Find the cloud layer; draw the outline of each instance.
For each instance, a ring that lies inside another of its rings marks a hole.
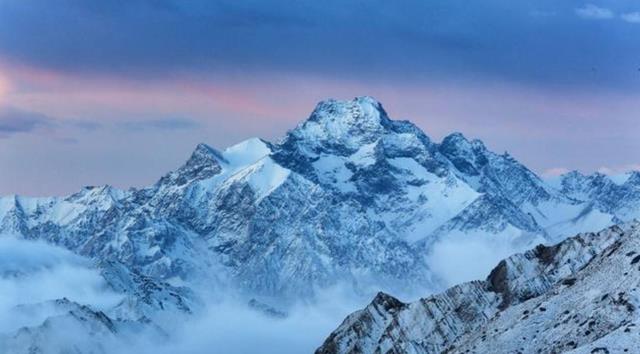
[[[90,267],[89,262],[63,249],[40,242],[27,241],[0,234],[0,290],[0,334],[13,332],[24,326],[38,326],[56,309],[44,306],[47,301],[66,298],[79,303],[91,305],[99,309],[114,305],[122,298],[118,295],[107,290],[105,282],[98,272]],[[20,306],[33,306],[32,310],[27,311],[21,310]]]
[[[615,63],[608,54],[615,52],[638,52],[637,33],[586,26],[573,18],[573,12],[586,19],[612,19],[617,11],[602,5],[573,1],[561,2],[546,0],[533,3],[502,0],[429,2],[410,0],[399,2],[376,1],[362,2],[333,0],[320,2],[306,0],[293,3],[284,0],[239,2],[226,0],[185,2],[176,0],[116,2],[68,0],[56,3],[30,0],[8,0],[0,4],[0,53],[7,60],[58,71],[82,73],[86,75],[117,75],[158,80],[183,74],[212,79],[269,73],[298,73],[384,80],[391,77],[412,80],[455,78],[476,79],[484,77],[542,84],[584,85],[589,83],[588,70],[595,65],[608,73],[605,84],[611,86],[639,85],[626,75],[633,60],[618,56]],[[631,13],[624,18],[635,19]]]
[[[82,338],[70,328],[49,328],[45,353],[57,353],[57,348],[102,348],[108,353],[133,353],[155,354],[184,353],[203,354],[212,352],[212,348],[221,353],[258,353],[269,347],[269,352],[292,354],[312,352],[346,315],[370,301],[369,297],[357,297],[346,288],[334,287],[319,294],[316,302],[301,302],[288,310],[289,316],[285,318],[274,318],[249,308],[246,303],[236,301],[223,291],[214,296],[199,294],[206,303],[206,309],[180,321],[175,321],[177,314],[160,314],[171,318],[169,322],[163,323],[164,335],[160,336],[155,327],[143,332],[129,333],[124,328],[117,338]],[[4,336],[12,334],[24,326],[40,326],[48,317],[65,314],[59,309],[47,305],[47,301],[65,298],[83,305],[89,305],[94,309],[107,310],[121,301],[122,295],[110,292],[98,271],[92,268],[90,262],[63,249],[41,242],[28,241],[1,234],[0,239],[0,342],[0,350],[5,350]],[[106,340],[96,344],[95,340]]]

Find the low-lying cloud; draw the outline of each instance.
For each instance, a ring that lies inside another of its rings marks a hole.
[[[355,296],[348,287],[337,286],[320,292],[313,303],[299,303],[288,308],[286,318],[272,317],[260,311],[249,307],[246,302],[233,299],[230,294],[219,288],[215,295],[200,294],[205,302],[205,309],[188,317],[187,321],[176,321],[177,315],[161,314],[160,318],[170,316],[172,321],[160,322],[166,335],[162,335],[154,328],[136,334],[125,332],[119,333],[115,339],[100,337],[92,339],[105,341],[99,345],[108,353],[147,354],[193,353],[202,354],[214,352],[231,354],[267,352],[289,354],[313,352],[333,329],[351,312],[366,305],[370,298]],[[109,290],[99,272],[91,266],[91,262],[64,249],[41,242],[29,241],[8,236],[1,236],[0,244],[0,352],[3,348],[3,336],[12,334],[24,327],[40,326],[48,317],[62,315],[61,310],[49,305],[48,301],[65,298],[83,305],[107,312],[121,300],[122,296]],[[77,328],[77,334],[69,335],[68,328],[49,328],[46,353],[58,353],[61,348],[94,348],[96,344],[78,334],[83,332],[82,328]],[[78,325],[68,321],[69,326]]]
[[[518,234],[503,236],[492,236],[485,233],[472,235],[455,235],[439,241],[434,244],[428,257],[428,263],[431,269],[443,282],[448,287],[468,281],[485,279],[493,268],[502,260],[516,253],[524,251],[540,243],[544,243],[545,240],[534,235]]]
[[[197,315],[191,320],[172,330],[170,339],[157,338],[154,334],[144,337],[141,341],[125,350],[125,354],[163,354],[182,353],[201,354],[216,353],[239,354],[268,353],[291,354],[312,353],[343,320],[350,313],[365,306],[371,299],[360,299],[338,287],[326,291],[313,303],[299,304],[288,309],[286,318],[274,318],[248,307],[246,303],[231,299],[210,303],[204,313]]]
[[[105,282],[96,269],[91,268],[88,261],[65,250],[42,242],[28,241],[8,236],[0,236],[0,333],[9,333],[25,326],[33,326],[41,324],[45,319],[53,314],[54,309],[46,305],[48,301],[65,298],[100,309],[114,305],[120,300],[120,296],[108,290]],[[30,311],[23,311],[25,306],[29,307]]]
[[[265,352],[287,354],[312,353],[347,315],[366,306],[374,294],[355,294],[353,288],[345,285],[322,290],[315,298],[279,309],[288,313],[285,318],[275,317],[248,306],[246,301],[237,299],[223,287],[206,296],[204,291],[199,291],[200,298],[205,303],[204,309],[184,318],[172,313],[162,313],[154,321],[163,328],[160,332],[153,326],[140,332],[130,333],[125,330],[112,337],[98,337],[90,340],[69,334],[66,328],[54,328],[44,352],[57,354],[56,348],[93,347],[98,340],[105,353],[144,354],[160,354],[181,353],[204,354],[208,353],[245,354]],[[2,347],[2,335],[9,334],[24,326],[38,326],[50,316],[56,315],[54,308],[38,307],[29,312],[15,310],[22,305],[41,304],[49,300],[64,298],[108,312],[122,297],[109,291],[104,280],[88,261],[65,250],[40,242],[27,241],[3,236],[0,241],[0,350]],[[516,234],[505,237],[493,237],[466,235],[444,239],[432,246],[433,251],[429,256],[429,265],[445,285],[449,286],[465,281],[484,278],[499,260],[531,246],[533,241],[523,235]],[[400,298],[406,301],[416,299]],[[426,291],[422,296],[431,295]]]

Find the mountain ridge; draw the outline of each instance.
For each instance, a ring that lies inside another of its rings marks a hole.
[[[363,309],[350,314],[316,351],[317,354],[352,353],[406,353],[531,352],[550,353],[575,349],[585,353],[598,347],[604,337],[611,335],[622,337],[606,343],[626,352],[635,344],[629,329],[635,326],[637,301],[632,294],[638,285],[636,270],[629,270],[629,260],[632,269],[639,258],[633,258],[637,251],[628,252],[640,243],[640,222],[636,221],[620,226],[613,226],[597,233],[580,234],[552,246],[541,245],[524,253],[514,255],[500,262],[483,281],[474,281],[457,285],[441,293],[409,303],[405,303],[385,293],[380,293]],[[552,303],[573,304],[571,299],[590,292],[606,292],[605,296],[595,295],[586,308],[598,306],[613,293],[619,299],[610,301],[606,310],[586,310],[582,308],[552,307]],[[593,277],[611,272],[616,268],[623,268],[630,279],[619,281],[620,293],[608,287],[609,283],[616,282],[614,277],[596,284],[589,282],[583,292],[574,290]],[[561,321],[553,315],[544,317],[545,313],[555,313],[566,320]],[[588,329],[581,334],[580,328],[588,322]],[[608,321],[610,325],[598,324],[598,320]],[[615,331],[621,327],[627,327],[620,334]],[[603,315],[607,311],[613,311],[610,316]],[[529,321],[534,316],[543,318]],[[615,317],[618,310],[623,314]],[[598,331],[598,336],[589,334]]]
[[[144,274],[166,280],[190,278],[188,274],[206,274],[209,261],[193,260],[197,254],[213,260],[240,284],[248,284],[248,290],[270,296],[297,296],[292,284],[302,289],[327,285],[330,278],[358,280],[353,274],[379,269],[370,275],[391,281],[404,271],[429,285],[429,268],[421,259],[434,242],[451,237],[479,237],[479,233],[504,234],[503,243],[533,234],[532,241],[557,240],[581,230],[581,220],[587,220],[591,230],[629,219],[639,214],[632,200],[605,198],[592,183],[582,182],[583,189],[595,190],[587,200],[576,199],[577,194],[553,188],[509,155],[492,153],[480,140],[469,140],[460,133],[453,133],[436,144],[415,125],[407,121],[392,120],[379,102],[366,96],[349,101],[329,100],[319,103],[309,117],[275,143],[253,138],[221,151],[200,143],[185,164],[164,176],[151,186],[124,191],[108,186],[88,188],[66,197],[50,198],[0,197],[0,231],[29,238],[43,238],[86,256],[119,261]],[[274,267],[267,261],[250,265],[241,265],[251,252],[263,252],[260,258],[269,259],[273,247],[282,247],[278,252],[293,264],[305,265],[304,271],[280,263],[274,277],[266,283],[247,278]],[[640,194],[637,185],[627,182],[630,198]],[[284,249],[297,246],[303,256]],[[275,234],[266,224],[278,225]],[[361,239],[344,235],[369,235]],[[352,219],[348,224],[334,222]],[[388,275],[383,268],[393,269]]]
[[[112,330],[92,331],[111,322],[119,332],[149,327],[163,332],[162,315],[190,316],[202,310],[204,296],[218,292],[232,293],[255,310],[281,318],[295,302],[314,302],[319,290],[342,285],[357,297],[366,298],[380,291],[408,296],[443,291],[451,282],[447,268],[465,267],[464,281],[473,279],[491,263],[484,258],[450,255],[450,244],[502,250],[484,255],[494,261],[541,243],[548,244],[583,231],[599,229],[640,216],[640,175],[634,174],[619,184],[603,176],[564,175],[554,187],[509,155],[493,153],[480,140],[469,140],[460,133],[453,133],[437,144],[412,122],[392,120],[379,102],[368,96],[346,101],[328,100],[319,103],[309,117],[275,143],[253,137],[221,151],[199,143],[185,163],[147,187],[122,190],[109,186],[86,187],[66,197],[0,197],[0,234],[50,243],[89,259],[110,288],[124,298],[112,308],[100,310],[81,304],[66,304],[62,308],[76,308],[75,313],[61,312],[49,322],[79,324],[79,330],[112,339]],[[33,336],[34,343],[51,332],[46,323],[19,332],[20,345]],[[380,299],[381,309],[406,308],[390,297]],[[480,294],[483,283],[475,281],[470,288],[455,288]],[[487,303],[498,309],[497,297],[484,297]]]

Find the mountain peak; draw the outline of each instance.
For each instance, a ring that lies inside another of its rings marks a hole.
[[[214,159],[218,162],[227,162],[223,156],[219,151],[208,145],[203,143],[199,143],[196,147],[189,160],[197,159],[195,160],[203,160],[201,159],[209,160]]]
[[[390,121],[380,102],[369,96],[361,96],[350,100],[340,100],[330,99],[319,102],[307,121],[323,125],[327,128],[333,129],[359,127],[362,128],[373,128]]]
[[[575,179],[579,178],[583,178],[588,177],[585,175],[577,170],[572,170],[561,175],[561,176],[563,179],[570,178]]]
[[[227,164],[225,157],[217,150],[203,143],[199,143],[193,152],[190,157],[184,165],[178,169],[161,178],[159,183],[164,184],[168,183],[180,186],[187,184],[190,181],[207,179],[221,172],[222,170],[221,163]]]
[[[287,137],[299,141],[304,141],[307,148],[314,152],[327,150],[336,153],[352,153],[363,145],[375,142],[392,126],[392,122],[379,102],[367,95],[349,100],[338,100],[332,99],[320,101],[308,119],[296,127]]]
[[[463,172],[473,175],[479,174],[478,168],[487,163],[487,158],[486,156],[487,150],[485,146],[480,140],[476,139],[469,141],[462,133],[456,132],[445,137],[439,146],[439,151],[450,159],[456,168]]]
[[[483,142],[478,139],[468,140],[463,134],[459,132],[455,132],[450,134],[443,139],[441,145],[443,149],[448,150],[456,150],[461,152],[464,151],[468,152],[475,151],[486,151],[487,149]]]

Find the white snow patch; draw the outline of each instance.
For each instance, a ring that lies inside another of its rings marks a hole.
[[[50,219],[61,225],[65,225],[71,222],[84,212],[87,208],[85,205],[81,204],[72,203],[67,201],[62,201],[55,204],[51,210]]]
[[[465,183],[452,176],[446,177],[440,177],[429,172],[414,160],[410,158],[396,158],[388,160],[393,166],[403,171],[405,181],[422,180],[424,184],[417,186],[406,184],[407,198],[411,201],[420,205],[420,209],[416,210],[416,214],[420,213],[430,217],[419,220],[413,220],[411,228],[407,234],[407,241],[412,242],[424,238],[444,223],[462,211],[481,195]]]
[[[227,161],[229,165],[236,167],[246,166],[254,163],[271,153],[271,151],[264,141],[258,138],[252,138],[241,142],[224,150],[222,154]]]
[[[233,183],[243,181],[249,183],[253,190],[256,192],[258,200],[263,198],[274,190],[284,182],[291,172],[291,171],[279,165],[269,157],[264,157],[264,158],[242,170],[227,179],[225,183]]]
[[[608,175],[609,179],[614,183],[618,185],[622,185],[626,183],[628,181],[632,174],[632,172],[627,172],[627,173],[612,175]]]
[[[582,212],[585,206],[585,203],[575,204],[571,204],[554,200],[541,202],[536,206],[529,203],[524,204],[522,208],[524,212],[533,215],[540,226],[541,225],[544,229],[558,224],[567,222],[573,219]]]
[[[551,241],[559,241],[566,237],[580,233],[603,229],[614,224],[612,215],[600,211],[596,209],[591,209],[578,217],[558,223],[547,228],[547,231],[551,238]]]
[[[318,160],[313,163],[314,170],[316,170],[321,183],[333,185],[343,192],[355,192],[356,190],[355,186],[349,181],[353,174],[345,165],[346,160],[341,157],[333,155],[322,155]]]
[[[349,160],[357,165],[365,167],[373,164],[376,162],[375,155],[375,148],[379,142],[377,140],[376,142],[364,145],[357,151],[349,157]]]

